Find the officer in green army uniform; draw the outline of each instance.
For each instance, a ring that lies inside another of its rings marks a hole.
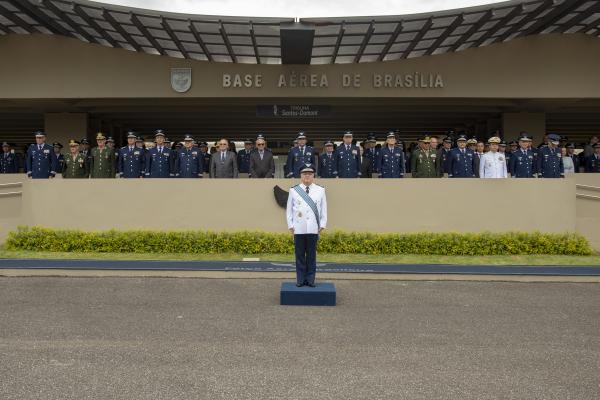
[[[64,156],[63,162],[64,162],[62,173],[63,179],[67,179],[88,178],[89,173],[88,170],[88,165],[86,158],[83,154],[79,152],[79,147],[80,143],[74,140],[70,140],[69,144],[70,152],[69,154]]]
[[[89,159],[89,170],[91,178],[115,178],[115,152],[106,145],[106,138],[103,133],[98,133],[96,137],[98,145],[96,148],[92,149]]]
[[[430,138],[427,135],[419,140],[419,146],[413,153],[411,157],[411,169],[413,178],[435,178],[439,177],[438,171],[441,167],[439,158],[436,151],[430,149]]]

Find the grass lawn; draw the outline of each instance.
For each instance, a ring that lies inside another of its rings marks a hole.
[[[318,262],[350,263],[379,263],[402,264],[456,264],[467,265],[471,264],[494,265],[600,265],[600,255],[584,256],[541,255],[505,256],[452,256],[430,255],[372,255],[350,254],[318,254]],[[10,251],[0,247],[0,258],[30,258],[53,259],[100,259],[123,260],[164,260],[197,261],[207,260],[216,261],[241,261],[244,257],[258,258],[262,261],[294,262],[294,255],[275,254],[247,255],[231,253],[219,254],[184,254],[174,253],[168,254],[138,253],[93,253],[59,252]]]

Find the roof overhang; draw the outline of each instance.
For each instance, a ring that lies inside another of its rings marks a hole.
[[[525,36],[550,33],[583,33],[596,36],[600,33],[600,2],[587,0],[516,0],[474,7],[428,13],[392,16],[332,18],[305,18],[298,20],[291,18],[237,17],[181,14],[126,7],[84,0],[0,0],[0,35],[39,33],[72,37],[86,42],[135,51],[181,58],[209,61],[260,64],[321,64],[370,62],[403,59],[464,50],[508,41]]]

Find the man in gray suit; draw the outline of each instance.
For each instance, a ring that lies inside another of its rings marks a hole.
[[[266,141],[263,135],[259,134],[255,142],[256,146],[254,150],[250,154],[249,178],[273,178],[274,176],[275,168],[274,159],[271,151],[266,146]]]
[[[212,154],[210,164],[210,178],[238,178],[238,170],[236,157],[235,153],[228,151],[229,143],[227,139],[223,138],[218,141],[218,150]]]

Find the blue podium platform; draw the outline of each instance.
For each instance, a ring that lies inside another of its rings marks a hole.
[[[281,286],[280,295],[280,305],[295,305],[318,306],[336,306],[336,290],[334,284],[329,282],[319,282],[315,284],[315,287],[304,286],[300,287],[296,287],[295,282],[283,282]]]

